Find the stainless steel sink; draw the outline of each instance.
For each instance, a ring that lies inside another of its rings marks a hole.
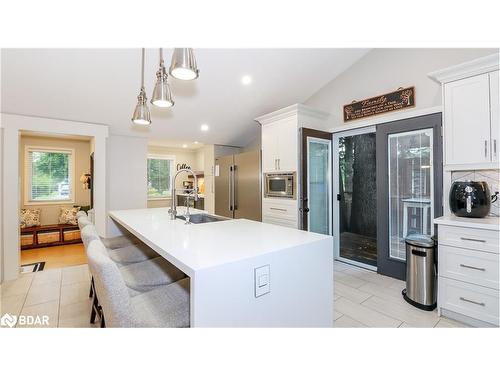
[[[210,215],[208,214],[193,214],[191,215],[190,216],[190,222],[194,224],[206,223],[222,221],[228,220],[229,219],[223,217]],[[177,215],[176,217],[180,219],[184,220],[187,218],[183,215]]]

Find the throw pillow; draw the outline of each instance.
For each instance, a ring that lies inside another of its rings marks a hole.
[[[80,209],[80,207],[74,207],[70,208],[60,207],[59,222],[59,224],[66,224],[77,225],[77,219],[76,215],[77,213]]]
[[[31,227],[36,226],[40,226],[40,214],[41,210],[39,209],[21,209],[20,222],[20,227],[23,228]]]

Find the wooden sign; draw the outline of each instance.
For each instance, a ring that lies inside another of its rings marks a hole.
[[[413,86],[409,88],[401,88],[396,91],[386,94],[374,97],[360,101],[356,101],[350,104],[344,106],[343,110],[344,116],[344,122],[345,122],[375,115],[386,113],[392,111],[415,107],[415,90]]]

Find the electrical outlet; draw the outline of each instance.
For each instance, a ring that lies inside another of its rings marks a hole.
[[[266,294],[270,293],[270,265],[266,265],[254,269],[255,298],[256,298]]]

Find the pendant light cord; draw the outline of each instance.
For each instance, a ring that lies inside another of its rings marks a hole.
[[[160,65],[162,68],[164,64],[163,55],[163,50],[161,47],[159,50],[160,61]]]
[[[145,48],[142,48],[142,60],[141,77],[141,88],[144,88],[144,74],[145,56]]]

